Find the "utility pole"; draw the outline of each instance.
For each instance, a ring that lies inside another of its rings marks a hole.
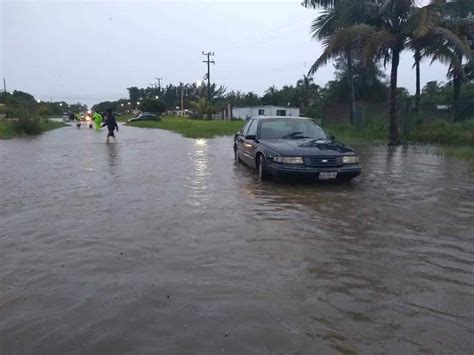
[[[211,98],[211,93],[210,74],[210,63],[215,64],[215,62],[214,60],[210,60],[210,56],[214,56],[214,52],[210,52],[204,53],[206,52],[202,51],[202,55],[207,56],[207,60],[206,60],[202,62],[207,63],[207,67],[208,71],[207,72],[208,90],[208,104],[210,104]]]
[[[183,112],[184,115],[184,88],[182,84],[180,86],[181,105],[181,109]]]
[[[161,92],[161,81],[164,79],[161,77],[155,77],[155,78],[158,83],[158,87],[160,94]]]
[[[5,95],[7,93],[6,84],[6,80],[7,79],[3,78],[4,90]]]

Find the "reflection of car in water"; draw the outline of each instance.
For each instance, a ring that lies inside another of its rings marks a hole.
[[[316,178],[320,180],[331,180],[336,179],[349,180],[361,174],[361,169],[358,156],[353,149],[335,141],[327,136],[325,132],[312,119],[280,116],[259,116],[248,119],[245,125],[234,137],[234,150],[235,158],[256,169],[260,178],[264,179],[269,176],[285,176],[308,177]]]
[[[128,122],[139,121],[153,121],[160,120],[160,117],[152,113],[146,112],[143,113],[138,116],[130,119],[129,118]]]

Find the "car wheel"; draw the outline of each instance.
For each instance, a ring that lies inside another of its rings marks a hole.
[[[268,179],[268,173],[266,170],[266,166],[264,156],[261,154],[259,154],[257,160],[257,171],[259,179],[263,181],[264,180]]]

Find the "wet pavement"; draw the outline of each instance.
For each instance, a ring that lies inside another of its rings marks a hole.
[[[363,175],[349,184],[259,183],[253,171],[234,163],[230,137],[202,140],[186,139],[170,132],[123,127],[118,134],[118,144],[105,144],[105,132],[66,127],[35,138],[0,141],[0,354],[211,354],[216,353],[251,354],[383,353],[392,354],[425,353],[473,354],[474,348],[474,163],[432,155],[426,148],[412,147],[389,148],[384,146],[359,148],[364,166]]]

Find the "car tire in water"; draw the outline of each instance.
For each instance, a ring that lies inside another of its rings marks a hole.
[[[268,179],[268,173],[266,170],[265,158],[264,157],[261,153],[257,157],[257,172],[258,176],[261,181]]]

